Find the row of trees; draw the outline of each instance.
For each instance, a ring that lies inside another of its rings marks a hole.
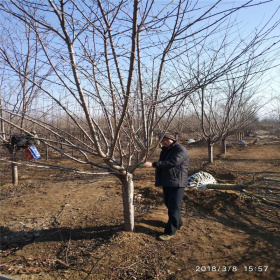
[[[267,69],[273,67],[276,60],[279,39],[274,33],[280,23],[273,16],[250,34],[240,34],[237,12],[261,5],[269,8],[272,1],[248,2],[236,1],[230,4],[217,1],[206,6],[201,3],[183,0],[173,1],[123,0],[118,2],[105,0],[90,1],[58,0],[39,1],[27,0],[11,0],[0,3],[1,23],[1,37],[0,54],[2,75],[0,105],[1,133],[0,138],[2,143],[9,144],[11,132],[29,133],[31,128],[35,126],[41,130],[40,141],[75,161],[107,170],[117,176],[123,184],[124,229],[132,231],[134,227],[133,186],[133,173],[140,164],[152,155],[159,143],[160,138],[178,115],[183,106],[192,106],[200,120],[204,134],[209,140],[209,147],[246,121],[256,111],[251,102],[256,85]],[[64,112],[74,132],[78,130],[82,138],[72,134],[67,128],[55,128],[51,109],[54,105]],[[79,152],[72,156],[65,147],[70,147]],[[35,99],[42,104],[36,108],[32,104]],[[101,164],[96,161],[97,157],[103,160]]]

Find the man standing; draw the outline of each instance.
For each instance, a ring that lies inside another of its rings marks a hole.
[[[168,209],[168,214],[169,218],[164,231],[164,234],[159,236],[159,240],[165,241],[171,239],[175,235],[176,231],[182,227],[183,223],[181,216],[181,206],[184,195],[184,191],[187,184],[189,161],[189,154],[185,147],[179,144],[176,139],[171,133],[167,132],[161,141],[162,149],[160,156],[159,161],[153,163],[151,162],[147,162],[143,164],[146,167],[152,167],[156,168],[156,175],[155,186],[159,186],[163,187],[164,198],[164,202]]]

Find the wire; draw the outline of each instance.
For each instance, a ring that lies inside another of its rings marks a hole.
[[[29,164],[17,162],[7,160],[3,159],[0,159],[0,161],[22,165],[34,167],[43,168],[58,169],[71,172],[79,173],[83,174],[96,175],[115,174],[118,172],[96,172],[80,171],[75,169],[63,167],[61,166],[57,166],[46,164],[39,165],[35,164]]]

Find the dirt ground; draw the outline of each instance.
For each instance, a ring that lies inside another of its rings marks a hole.
[[[10,165],[1,162],[0,172],[1,183],[1,273],[17,279],[132,279],[216,279],[280,279],[280,208],[267,205],[249,197],[245,197],[236,191],[227,191],[186,189],[182,212],[184,227],[179,230],[174,238],[166,242],[159,241],[157,237],[163,230],[167,217],[167,212],[162,200],[162,190],[154,186],[154,170],[147,168],[137,169],[134,178],[136,199],[135,200],[135,232],[124,232],[121,193],[121,186],[117,178],[110,176],[95,176],[49,169],[35,169],[31,167],[19,166],[20,184],[16,189],[10,183]],[[219,182],[244,184],[262,176],[280,179],[280,142],[271,144],[261,143],[244,147],[231,146],[226,155],[219,155],[216,147],[215,162],[208,166],[206,147],[188,147],[191,159],[190,174],[203,170],[213,175]],[[53,164],[59,160],[62,165],[67,166],[72,164],[65,159],[61,158],[47,161]],[[280,190],[279,183],[271,181],[269,186]]]

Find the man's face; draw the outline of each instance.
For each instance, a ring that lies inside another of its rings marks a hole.
[[[162,146],[167,147],[168,147],[173,144],[173,140],[172,140],[168,138],[163,138],[161,141]]]

